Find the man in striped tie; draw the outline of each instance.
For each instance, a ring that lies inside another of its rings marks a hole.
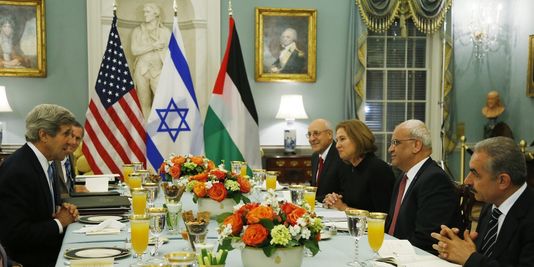
[[[55,177],[58,189],[62,199],[68,198],[72,192],[85,192],[88,190],[82,185],[75,185],[75,162],[74,158],[73,153],[79,146],[83,138],[84,130],[81,124],[77,121],[75,121],[72,127],[72,137],[69,143],[69,152],[67,156],[62,160],[55,160],[53,163],[55,170],[56,170]]]
[[[440,233],[432,233],[432,237],[439,241],[432,247],[439,252],[440,257],[465,266],[534,266],[534,190],[526,185],[526,167],[524,155],[512,139],[505,137],[494,137],[477,143],[470,161],[470,172],[465,181],[467,185],[471,186],[477,200],[488,203],[481,212],[479,223],[476,232],[465,231],[462,239],[459,235],[459,229],[442,226]]]

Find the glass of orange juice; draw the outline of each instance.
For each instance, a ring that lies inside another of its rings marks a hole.
[[[315,208],[315,204],[317,187],[311,186],[306,186],[305,189],[303,196],[304,201],[310,205],[311,211],[312,212],[314,212]]]
[[[371,248],[375,252],[373,259],[379,258],[378,252],[383,243],[384,237],[385,220],[387,216],[387,213],[375,212],[370,212],[367,219],[368,241]]]
[[[277,178],[277,172],[273,171],[267,171],[266,174],[266,189],[268,190],[273,189],[271,190],[276,190]]]
[[[129,175],[134,172],[134,165],[132,164],[124,164],[122,165],[122,169],[123,181],[127,184],[125,185],[129,186]]]
[[[142,182],[142,178],[141,174],[137,173],[138,172],[134,172],[129,175],[129,187],[132,189],[137,188],[141,188]]]
[[[147,248],[148,247],[149,235],[150,217],[146,215],[130,215],[131,237],[132,248],[137,256],[137,262],[134,266],[143,266],[142,256]]]
[[[136,215],[144,215],[146,210],[147,202],[147,190],[142,188],[132,188],[131,191],[132,198],[133,214]]]

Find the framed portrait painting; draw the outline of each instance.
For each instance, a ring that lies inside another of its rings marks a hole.
[[[277,81],[316,82],[316,17],[317,11],[313,9],[264,8],[256,8],[255,72],[256,81],[266,82]]]
[[[527,95],[530,97],[534,97],[534,35],[530,35],[529,38],[529,43],[528,47],[529,51],[528,61],[528,65],[527,72],[528,70],[527,77]]]
[[[44,0],[18,0],[8,1],[0,0],[0,76],[33,76],[42,77],[46,76],[46,52],[45,37]]]

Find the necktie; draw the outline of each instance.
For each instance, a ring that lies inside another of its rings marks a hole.
[[[323,169],[324,165],[324,161],[322,157],[320,155],[319,157],[319,161],[317,173],[316,180],[316,186],[320,185],[319,184],[319,179]]]
[[[498,219],[502,213],[498,208],[494,208],[492,211],[491,218],[489,219],[488,226],[488,230],[483,240],[481,250],[480,250],[485,256],[489,257],[492,255],[493,251],[494,244],[496,243],[497,237],[498,223]]]
[[[52,204],[52,208],[53,214],[55,211],[55,204],[54,185],[54,169],[53,164],[50,164],[47,171],[48,175],[49,185],[50,192],[51,194]]]
[[[388,233],[388,234],[393,236],[395,232],[396,223],[401,204],[402,204],[402,200],[407,182],[408,178],[407,175],[404,175],[399,185],[399,189],[397,195],[395,207],[393,216],[390,227]]]
[[[70,163],[70,159],[68,157],[64,164],[66,177],[65,178],[67,186],[67,190],[70,192],[72,191],[73,185],[72,178],[73,180],[71,169],[72,168]]]

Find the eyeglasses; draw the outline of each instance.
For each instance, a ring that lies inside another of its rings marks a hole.
[[[390,145],[397,146],[403,142],[406,141],[414,141],[418,139],[410,138],[408,139],[392,139],[390,143]]]
[[[306,138],[309,138],[313,136],[313,137],[317,137],[324,132],[329,131],[329,129],[324,129],[326,130],[318,131],[308,132],[305,134]]]

